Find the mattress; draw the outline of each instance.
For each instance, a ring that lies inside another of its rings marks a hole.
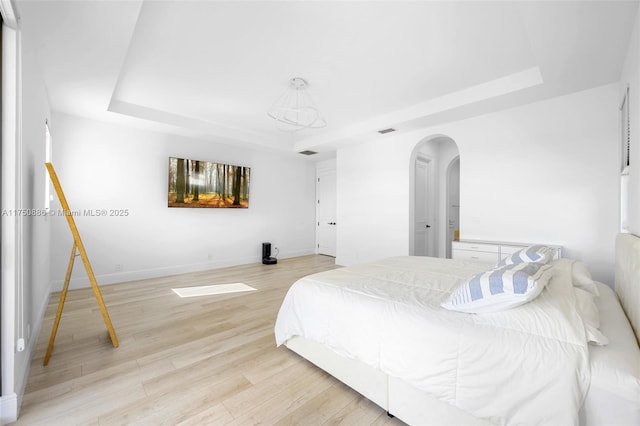
[[[397,257],[370,264],[329,271],[303,278],[292,286],[284,300],[276,322],[276,340],[280,345],[293,336],[302,336],[322,344],[340,355],[362,362],[391,376],[399,378],[426,393],[473,415],[496,424],[575,424],[590,381],[589,354],[583,323],[576,311],[576,303],[571,280],[571,261],[555,261],[553,276],[544,291],[534,301],[509,311],[479,315],[464,314],[443,309],[440,304],[460,282],[485,269],[486,265],[466,261],[420,257]]]

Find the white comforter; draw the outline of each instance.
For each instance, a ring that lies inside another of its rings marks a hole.
[[[571,280],[571,261],[562,259],[554,262],[554,276],[541,294],[532,302],[511,310],[492,314],[473,315],[447,311],[439,305],[458,283],[485,269],[485,265],[472,262],[422,257],[397,257],[370,264],[333,270],[305,277],[291,287],[283,302],[274,328],[278,346],[297,335],[322,343],[341,355],[359,360],[407,382],[439,399],[454,405],[476,416],[498,424],[536,424],[569,425],[578,423],[577,415],[589,385],[590,378],[588,352],[583,323],[576,311],[576,303]]]

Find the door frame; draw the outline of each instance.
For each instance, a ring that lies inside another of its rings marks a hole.
[[[446,245],[445,250],[445,257],[450,258],[452,257],[452,242],[454,238],[450,229],[450,222],[453,215],[454,208],[458,209],[458,229],[459,231],[460,209],[460,201],[458,201],[457,207],[454,207],[451,199],[452,181],[451,176],[454,164],[458,164],[458,197],[459,199],[460,177],[460,155],[458,155],[448,164],[446,172],[446,198],[447,202],[446,209],[446,232],[445,241]]]
[[[408,252],[410,256],[415,255],[415,163],[419,155],[424,157],[426,155],[420,152],[423,147],[427,145],[435,139],[448,136],[441,134],[433,134],[422,139],[415,145],[410,156],[410,160],[408,165],[409,177],[409,213],[408,246]],[[434,218],[435,223],[431,226],[436,230],[435,236],[437,242],[438,241],[437,234],[438,226],[433,226],[438,224],[437,209]],[[438,244],[436,246],[435,251],[435,255],[438,256],[439,252]],[[432,175],[434,171],[433,162],[432,164]]]
[[[414,237],[413,254],[416,255],[416,236],[422,231],[427,232],[426,238],[430,240],[426,243],[427,247],[425,256],[437,257],[438,253],[437,211],[436,186],[436,176],[435,169],[437,165],[432,156],[422,153],[418,153],[414,162],[414,190],[413,194],[414,202],[414,212],[413,235]],[[429,227],[429,231],[418,229],[416,227],[417,218],[415,216],[416,210],[418,206],[415,201],[418,197],[418,190],[423,190],[426,194],[426,210],[425,214]],[[420,183],[415,179],[418,163],[424,163],[426,168],[425,179],[426,185]]]

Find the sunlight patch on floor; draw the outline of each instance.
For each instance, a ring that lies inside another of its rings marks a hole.
[[[189,297],[204,296],[211,295],[232,293],[239,292],[256,291],[256,289],[243,283],[232,283],[228,284],[223,284],[203,286],[176,288],[171,289],[182,298]]]

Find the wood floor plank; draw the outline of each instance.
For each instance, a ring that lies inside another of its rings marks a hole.
[[[281,426],[303,424],[308,424],[321,425],[325,423],[352,402],[357,397],[348,386],[341,383],[336,383],[323,392],[317,395],[296,409],[291,411],[284,417],[279,420],[276,425]]]
[[[278,390],[274,390],[271,397],[261,404],[253,407],[249,406],[247,410],[243,412],[238,416],[234,412],[235,418],[233,424],[274,424],[279,420],[334,384],[337,380],[320,370],[315,369],[307,375],[295,379],[289,382],[287,386]]]
[[[276,348],[273,330],[278,310],[287,290],[297,279],[309,274],[336,268],[332,257],[313,255],[279,261],[277,265],[253,264],[103,286],[101,290],[121,346],[113,348],[91,289],[70,290],[49,366],[41,366],[55,315],[59,294],[52,294],[35,351],[17,425],[184,425],[321,424],[400,425],[399,420],[388,418],[383,410],[285,347]],[[252,292],[185,298],[178,297],[171,288],[241,282],[258,289]]]
[[[194,409],[190,410],[190,413],[184,415],[185,419],[176,424],[179,426],[197,426],[208,425],[225,424],[233,421],[233,418],[223,404],[219,403],[211,407],[208,407],[201,411]]]
[[[269,404],[272,399],[280,399],[285,390],[298,381],[304,381],[308,383],[314,380],[323,378],[325,373],[309,364],[301,362],[283,370],[275,370],[272,375],[265,380],[249,388],[242,392],[228,398],[223,402],[225,406],[235,418],[240,418],[248,412],[260,406]]]
[[[377,406],[371,401],[360,395],[357,395],[355,399],[353,400],[341,410],[329,419],[323,424],[327,426],[332,425],[346,425],[361,426],[370,425],[377,421],[381,414],[380,412],[376,410]],[[397,422],[397,424],[401,424],[401,422]]]

